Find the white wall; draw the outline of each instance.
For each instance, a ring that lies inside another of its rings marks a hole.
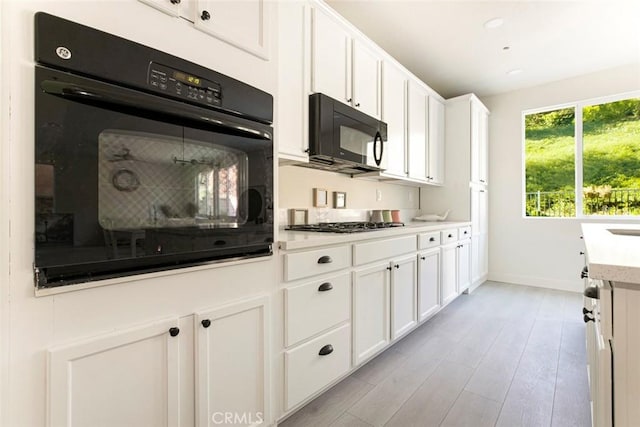
[[[323,188],[329,191],[330,201],[332,191],[341,191],[347,193],[347,208],[368,210],[377,209],[419,209],[419,191],[417,187],[413,187],[387,183],[361,178],[352,178],[348,175],[289,165],[291,166],[279,166],[279,208],[307,208],[312,206],[312,200],[313,188]],[[376,190],[381,192],[382,197],[380,201],[376,200]]]
[[[522,110],[537,108],[636,90],[640,89],[640,64],[634,64],[482,99],[491,112],[489,128],[490,134],[489,152],[491,189],[489,207],[490,229],[489,243],[490,251],[489,279],[520,284],[576,291],[580,292],[583,286],[579,275],[585,259],[578,253],[584,249],[580,237],[580,223],[597,221],[571,218],[555,219],[526,219],[522,217],[522,191],[523,185],[522,154]]]

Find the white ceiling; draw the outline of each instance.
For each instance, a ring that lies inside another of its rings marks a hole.
[[[405,0],[325,0],[328,4],[445,98],[471,92],[484,96],[511,91],[631,63],[640,63],[640,0],[509,1]],[[494,29],[486,29],[482,24],[495,17],[504,18],[504,25]],[[514,69],[523,69],[520,74],[508,76],[507,72]]]

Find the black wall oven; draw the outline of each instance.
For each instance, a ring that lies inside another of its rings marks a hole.
[[[199,264],[230,258],[271,255],[273,240],[273,150],[272,135],[273,99],[269,94],[206,68],[130,41],[44,13],[35,15],[36,42],[35,93],[35,279],[37,287],[49,287]]]

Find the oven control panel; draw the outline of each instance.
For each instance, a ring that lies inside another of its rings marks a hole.
[[[201,104],[215,106],[221,106],[222,93],[220,84],[159,64],[152,62],[149,67],[148,80],[148,84],[152,89],[185,99],[193,102],[197,102]]]

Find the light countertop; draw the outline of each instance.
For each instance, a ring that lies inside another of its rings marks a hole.
[[[413,222],[405,223],[405,227],[398,227],[381,229],[372,231],[351,233],[312,232],[279,230],[278,243],[281,250],[293,250],[309,248],[320,246],[352,242],[372,239],[385,238],[434,231],[469,226],[471,222],[441,221],[433,222]]]
[[[632,283],[640,285],[640,224],[618,224],[584,223],[582,229],[589,268],[589,276],[594,279],[608,280],[615,282]],[[617,234],[609,230],[617,230]]]

